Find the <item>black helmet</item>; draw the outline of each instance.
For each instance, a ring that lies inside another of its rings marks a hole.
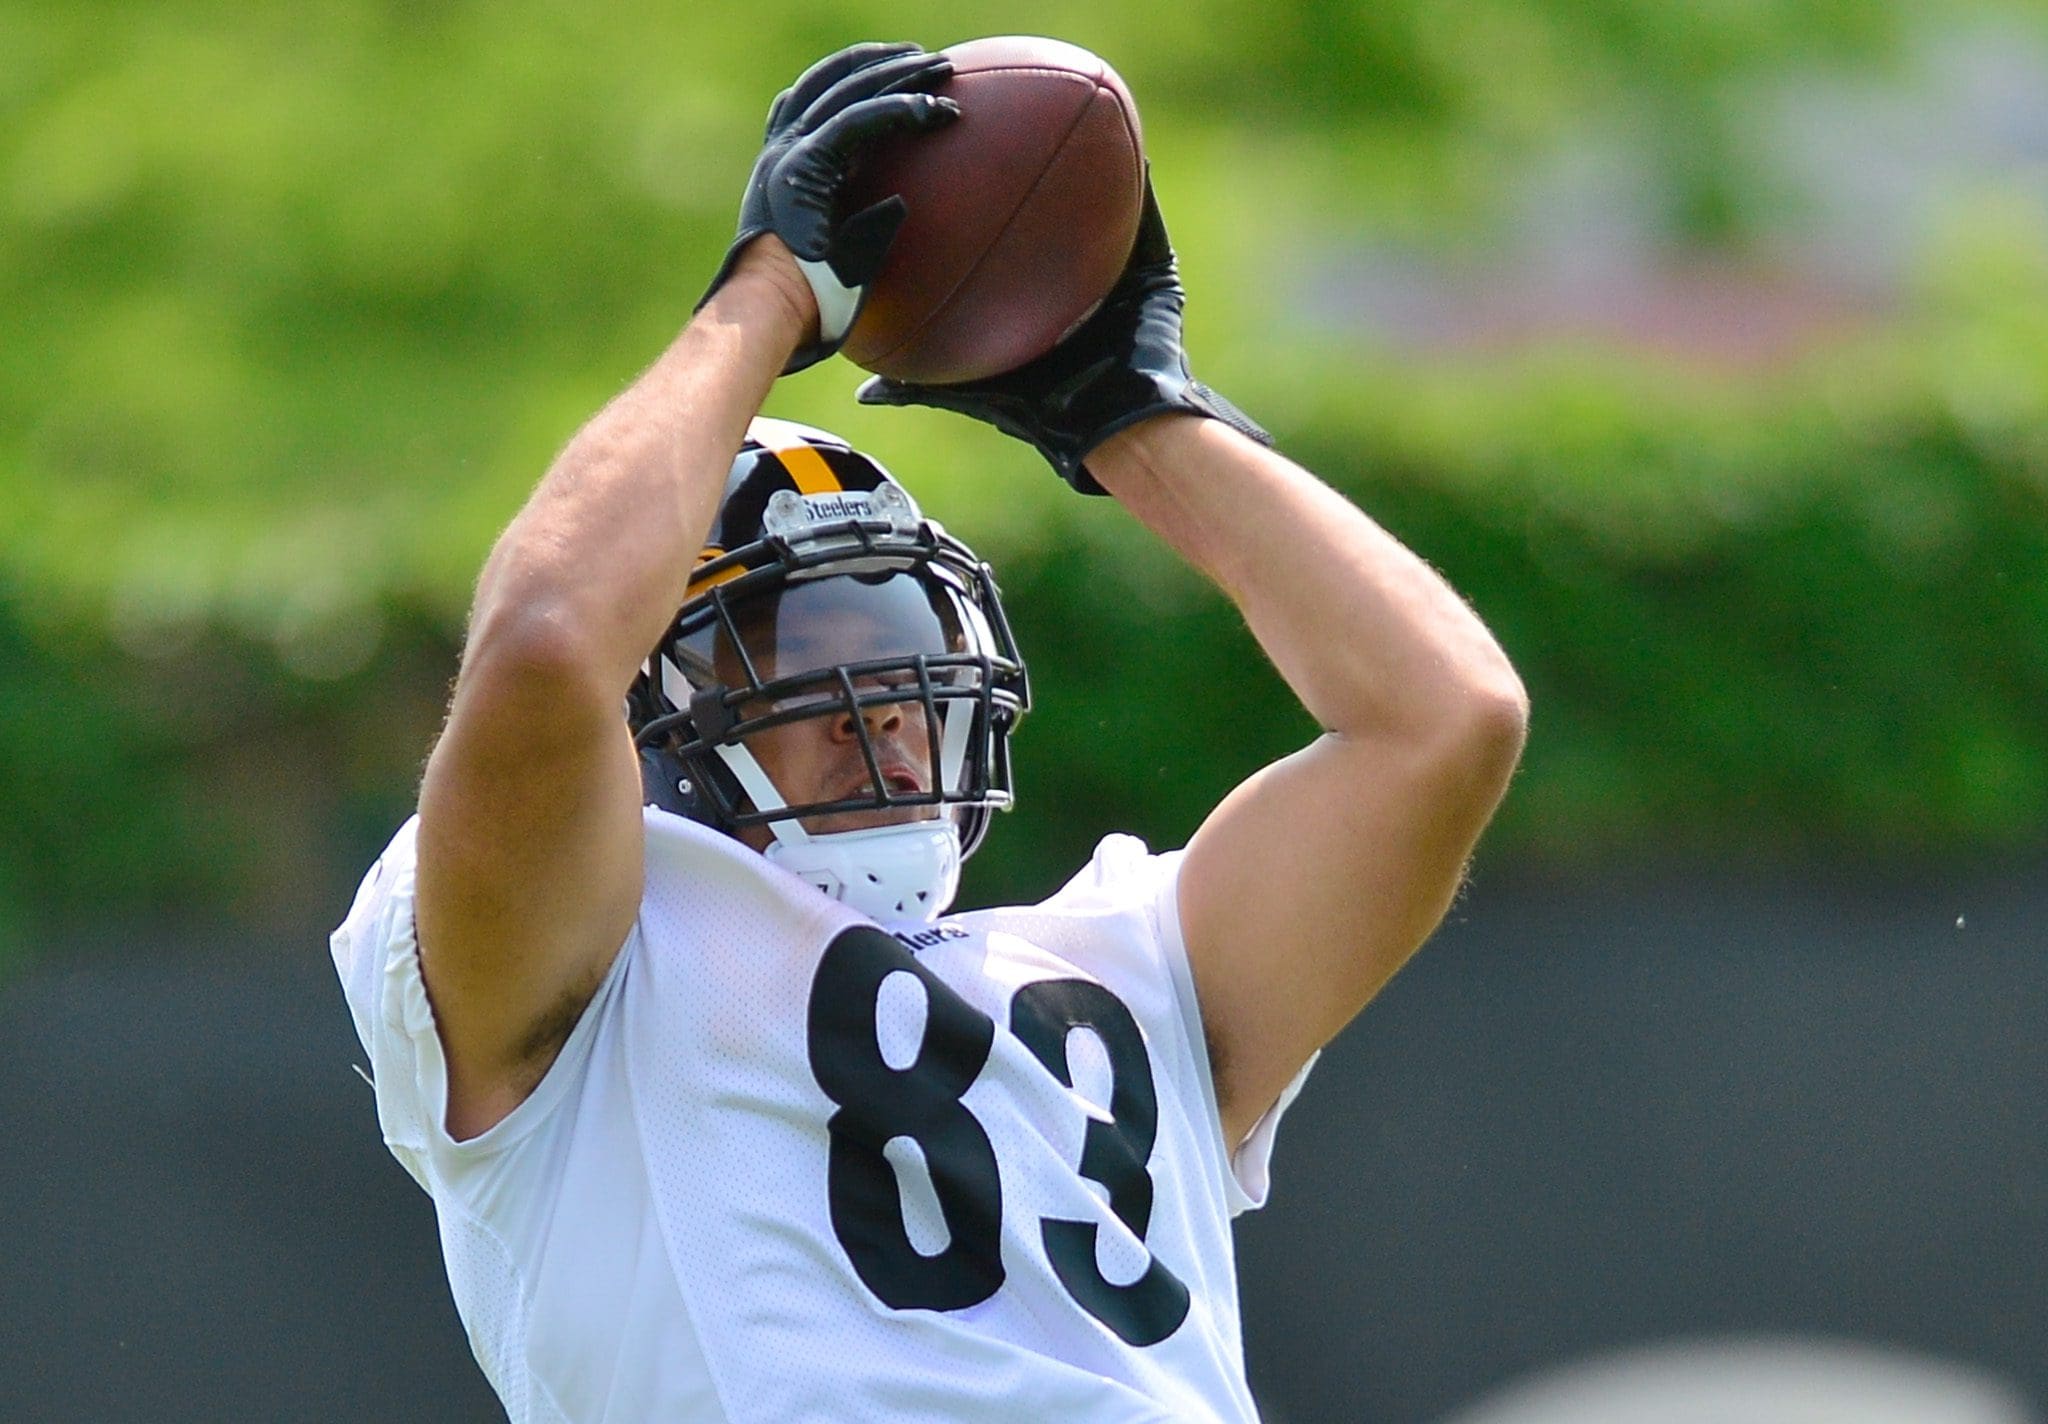
[[[880,465],[824,431],[760,417],[748,429],[681,609],[629,694],[627,716],[641,753],[648,802],[725,831],[766,824],[778,840],[768,854],[843,834],[874,846],[885,828],[836,833],[831,819],[852,813],[896,812],[882,820],[915,831],[944,826],[963,860],[985,834],[990,811],[1011,804],[1008,734],[1028,707],[1028,683],[989,570],[965,545],[922,516],[910,496]],[[753,755],[781,728],[819,718],[836,718],[849,747],[847,784],[832,786],[825,799],[791,803]],[[825,880],[889,878],[835,863],[828,873],[790,866],[830,893],[854,897]],[[918,886],[907,913],[936,913],[951,884]],[[897,724],[898,741],[879,743],[875,722]]]

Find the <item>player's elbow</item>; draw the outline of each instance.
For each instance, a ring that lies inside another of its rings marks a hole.
[[[1424,730],[1416,730],[1409,739],[1410,765],[1421,782],[1431,787],[1428,798],[1443,808],[1462,806],[1482,825],[1502,798],[1518,765],[1527,740],[1530,713],[1528,695],[1519,680],[1508,670],[1505,675],[1472,680],[1438,700]]]
[[[1525,688],[1512,669],[1502,660],[1500,673],[1464,692],[1453,715],[1451,731],[1456,755],[1476,782],[1496,787],[1496,795],[1504,791],[1526,747],[1531,705]]]
[[[1468,724],[1468,734],[1479,746],[1505,756],[1511,764],[1518,759],[1527,739],[1530,716],[1530,700],[1525,685],[1504,657],[1485,679],[1475,680],[1464,696],[1464,718]]]

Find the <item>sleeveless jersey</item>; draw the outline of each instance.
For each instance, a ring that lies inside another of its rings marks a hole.
[[[644,894],[637,923],[555,1062],[531,1096],[488,1132],[458,1143],[445,1132],[446,1071],[420,971],[412,915],[415,820],[402,829],[368,877],[331,947],[372,1072],[385,1143],[434,1200],[448,1275],[473,1351],[514,1421],[695,1421],[1248,1421],[1257,1418],[1244,1375],[1230,1217],[1262,1202],[1274,1126],[1300,1079],[1233,1154],[1225,1149],[1175,906],[1179,854],[1154,856],[1132,837],[1108,837],[1079,876],[1041,905],[950,914],[931,924],[875,925],[722,835],[649,807]]]

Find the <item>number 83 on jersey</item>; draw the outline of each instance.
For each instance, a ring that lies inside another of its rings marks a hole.
[[[1002,1184],[996,1153],[984,1127],[962,1100],[990,1058],[997,1026],[891,937],[873,926],[856,926],[839,933],[820,958],[808,1005],[808,1053],[817,1084],[838,1107],[829,1121],[828,1193],[833,1231],[868,1290],[894,1309],[961,1310],[991,1298],[1006,1280],[1001,1258]],[[1142,1242],[1150,1223],[1154,1190],[1147,1165],[1158,1133],[1157,1099],[1147,1050],[1137,1023],[1124,1003],[1099,983],[1073,978],[1034,981],[1019,988],[1009,1003],[1010,1030],[1065,1087],[1074,1086],[1067,1037],[1074,1027],[1089,1029],[1105,1048],[1111,1075],[1110,1121],[1089,1117],[1077,1172],[1107,1190],[1110,1210]],[[1098,1222],[1048,1217],[1039,1221],[1040,1244],[1061,1285],[1080,1307],[1133,1347],[1154,1345],[1174,1334],[1189,1313],[1189,1289],[1149,1251],[1145,1271],[1127,1285],[1110,1282],[1097,1265]],[[893,1138],[910,1138],[922,1154],[950,1240],[935,1254],[920,1253],[909,1237],[896,1175],[883,1150]],[[883,982],[898,972],[914,975],[925,990],[925,1030],[915,1058],[901,1068],[890,1066],[879,1039]]]

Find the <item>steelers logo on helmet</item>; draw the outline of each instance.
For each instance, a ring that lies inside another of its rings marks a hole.
[[[766,826],[768,859],[877,919],[930,919],[951,903],[962,861],[978,847],[991,813],[1012,801],[1007,737],[1028,706],[1028,683],[989,570],[965,545],[922,516],[911,496],[879,464],[822,430],[760,417],[735,458],[718,513],[677,617],[635,684],[627,704],[651,803],[732,834]]]

